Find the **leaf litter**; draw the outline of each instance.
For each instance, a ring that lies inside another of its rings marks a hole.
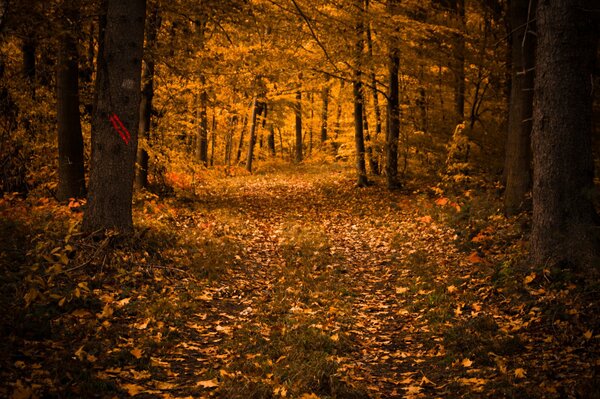
[[[477,215],[467,203],[478,200],[473,193],[459,198],[439,197],[435,190],[388,193],[381,184],[365,189],[353,188],[351,173],[343,169],[309,174],[310,164],[302,171],[206,180],[203,188],[188,200],[139,193],[134,206],[138,233],[131,237],[108,234],[99,240],[77,234],[80,215],[50,201],[1,200],[2,230],[11,232],[11,239],[1,245],[3,307],[8,315],[3,323],[0,396],[18,398],[49,396],[104,397],[193,397],[408,398],[445,397],[584,397],[594,392],[599,362],[598,351],[597,290],[556,270],[527,270],[523,256],[523,235],[514,222],[495,214]]]

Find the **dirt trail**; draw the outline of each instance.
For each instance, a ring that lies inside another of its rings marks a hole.
[[[241,213],[254,234],[244,243],[246,256],[238,266],[241,278],[235,284],[244,297],[246,321],[251,326],[255,320],[272,319],[274,312],[309,313],[312,325],[325,325],[340,312],[344,313],[332,328],[333,333],[340,331],[352,340],[350,351],[338,357],[341,378],[360,386],[372,397],[404,397],[409,386],[419,386],[424,393],[437,385],[425,376],[423,364],[430,357],[445,355],[437,342],[441,338],[427,328],[421,309],[407,303],[405,294],[419,286],[419,282],[433,279],[420,276],[424,270],[411,270],[416,259],[418,265],[434,278],[437,266],[428,262],[450,263],[457,252],[452,243],[452,231],[416,221],[417,213],[406,195],[389,193],[377,188],[357,189],[345,176],[310,179],[291,176],[260,180],[243,186],[233,193],[213,193],[207,207],[215,209],[226,207]],[[317,284],[308,284],[313,292],[327,291],[326,301],[313,302],[315,295],[306,297],[301,290],[290,289],[294,284],[307,285],[303,278],[318,280]],[[301,253],[298,259],[286,259],[282,253],[282,244],[297,250],[307,242],[309,252],[316,248],[320,254]],[[290,283],[290,276],[297,268],[305,268],[315,275],[298,277]],[[248,326],[238,325],[238,330],[248,330]]]

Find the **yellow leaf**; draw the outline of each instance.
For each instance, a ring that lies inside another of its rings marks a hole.
[[[406,293],[409,289],[410,288],[404,287],[396,287],[395,292],[396,290],[396,294],[402,294]]]
[[[525,277],[523,282],[524,282],[525,285],[529,284],[534,281],[536,277],[536,273],[532,272],[532,273]]]
[[[421,217],[417,219],[419,221],[425,224],[428,224],[432,222],[432,217],[428,215]]]
[[[448,294],[449,293],[453,293],[457,291],[458,290],[455,285],[451,285],[447,287]]]
[[[200,381],[196,383],[196,386],[206,388],[213,388],[218,386],[219,384],[217,379],[215,377],[215,379]]]
[[[174,388],[178,386],[177,385],[172,383],[160,381],[156,381],[158,382],[155,382],[155,387],[162,390],[169,390]]]
[[[330,338],[332,341],[337,342],[339,341],[339,335],[337,333],[333,335]]]
[[[435,385],[433,386],[437,385],[434,383],[425,376],[423,376],[421,380],[420,385],[426,384]]]
[[[592,338],[593,334],[594,333],[590,330],[588,330],[584,333],[584,337],[588,340]]]
[[[466,358],[462,360],[461,364],[465,367],[467,368],[472,366],[473,362],[470,359]]]
[[[521,379],[526,377],[526,370],[525,370],[522,368],[516,368],[514,372],[515,377]]]
[[[109,303],[106,303],[103,309],[102,313],[98,314],[97,313],[97,317],[101,319],[110,317],[113,313],[113,309],[111,307]]]
[[[408,395],[411,395],[420,393],[422,389],[420,386],[410,386],[406,388],[404,388],[407,392]]]
[[[133,348],[135,349],[130,350],[130,352],[136,359],[140,359],[142,356],[143,352],[142,350],[138,348]]]
[[[319,398],[316,394],[312,393],[308,394],[304,393],[300,398],[301,399],[319,399]]]
[[[135,323],[134,326],[137,329],[141,330],[146,329],[151,319],[149,318],[147,318],[142,321],[138,323]]]
[[[145,388],[141,386],[134,384],[128,383],[126,384],[122,384],[121,387],[126,390],[129,394],[130,396],[134,396],[145,391]]]

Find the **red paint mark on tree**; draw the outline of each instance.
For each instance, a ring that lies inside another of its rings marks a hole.
[[[128,145],[130,140],[131,140],[131,136],[129,132],[117,115],[113,113],[113,114],[109,116],[109,119],[115,130],[120,136],[124,142]]]

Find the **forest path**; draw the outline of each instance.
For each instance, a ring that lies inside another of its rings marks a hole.
[[[439,382],[435,382],[427,361],[445,356],[440,337],[431,327],[423,312],[432,305],[431,293],[444,294],[450,284],[441,269],[443,265],[459,264],[458,251],[453,244],[454,231],[438,225],[422,214],[414,199],[400,193],[390,193],[382,187],[356,188],[348,174],[337,171],[327,175],[306,173],[262,176],[241,180],[239,185],[211,186],[204,205],[210,214],[236,218],[233,224],[244,225],[243,255],[239,255],[227,289],[236,293],[233,304],[227,305],[221,300],[219,313],[232,322],[219,323],[221,331],[227,331],[227,343],[219,346],[224,367],[220,377],[229,377],[230,383],[220,387],[222,395],[231,396],[239,395],[239,379],[245,379],[249,391],[266,389],[259,380],[270,374],[270,383],[279,394],[290,382],[288,373],[305,373],[312,363],[324,362],[317,369],[304,375],[298,384],[318,395],[344,397],[400,397],[435,390]],[[263,360],[249,363],[248,356]],[[190,323],[197,326],[201,320]]]

